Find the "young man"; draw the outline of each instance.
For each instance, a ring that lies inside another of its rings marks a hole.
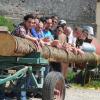
[[[52,21],[52,25],[50,30],[53,36],[55,35],[57,26],[58,26],[58,17],[56,16],[51,16]]]
[[[37,27],[33,27],[31,30],[33,38],[34,37],[38,39],[43,39],[44,38],[43,29],[43,24],[44,23],[40,22],[35,26]]]
[[[34,24],[34,18],[31,14],[27,15],[24,17],[24,19],[23,23],[21,23],[13,32],[15,33],[13,34],[19,37],[25,38],[34,42],[36,39],[32,37],[32,35],[30,31],[31,27],[32,28]]]
[[[29,14],[25,16],[23,22],[24,23],[22,23],[13,31],[14,35],[19,37],[27,39],[35,43],[36,43],[38,49],[39,49],[38,45],[39,47],[38,42],[36,38],[32,36],[31,31],[30,31],[34,25],[34,18],[32,14]]]
[[[44,34],[44,38],[46,38],[46,40],[51,41],[55,40],[54,39],[52,33],[51,34],[50,30],[52,26],[52,20],[53,19],[49,18],[45,20],[44,24],[44,28],[43,32]]]

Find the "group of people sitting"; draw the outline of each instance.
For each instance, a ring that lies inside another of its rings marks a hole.
[[[17,36],[20,37],[25,38],[35,43],[36,43],[38,49],[42,48],[40,47],[44,45],[49,45],[59,48],[64,49],[68,51],[68,50],[72,50],[74,53],[78,53],[83,54],[83,51],[78,48],[81,48],[82,50],[82,46],[83,42],[88,42],[89,44],[92,40],[91,36],[90,35],[90,34],[86,28],[76,27],[73,28],[73,29],[69,26],[67,24],[65,20],[59,20],[57,16],[45,17],[43,17],[39,18],[33,15],[33,14],[29,14],[25,16],[23,22],[19,24],[16,28],[12,33]]]
[[[41,46],[48,45],[58,48],[62,49],[68,52],[69,51],[74,52],[72,53],[77,54],[84,55],[84,51],[89,51],[93,52],[95,51],[95,47],[91,45],[92,38],[93,32],[89,31],[86,26],[80,27],[78,26],[73,28],[67,25],[67,22],[64,20],[58,20],[60,19],[56,16],[45,17],[37,18],[39,17],[32,15],[34,14],[29,14],[25,16],[22,23],[20,23],[12,33],[13,34],[19,37],[21,37],[29,40],[33,42],[37,45],[38,50],[42,49],[41,48]],[[61,67],[61,70],[64,76],[66,77],[66,70],[68,66],[69,65],[63,62],[64,63],[59,63],[58,65],[54,63],[52,63],[58,67],[56,67],[59,71],[59,66]]]

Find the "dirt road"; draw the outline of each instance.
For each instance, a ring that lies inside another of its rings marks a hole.
[[[66,89],[66,95],[65,100],[100,100],[100,90],[88,89],[74,88],[69,88],[71,89]],[[32,100],[40,100],[42,99],[31,98],[33,99],[29,99]]]

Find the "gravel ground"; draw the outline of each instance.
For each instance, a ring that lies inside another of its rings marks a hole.
[[[71,89],[67,89],[66,92],[66,96],[65,100],[100,100],[100,90],[87,89],[83,89],[69,88]]]
[[[74,88],[69,88],[71,89],[66,89],[66,95],[65,100],[100,100],[100,90],[88,89]],[[32,98],[34,99],[29,99],[32,100],[42,100],[40,99]]]
[[[65,100],[100,100],[100,90],[88,89],[78,88],[72,87],[68,89],[66,89],[66,93]],[[34,98],[32,98],[30,99],[27,100],[41,100],[43,99]],[[7,100],[15,100],[17,99],[12,99],[8,98],[10,99],[4,99]],[[0,98],[0,100],[1,100],[1,99]]]

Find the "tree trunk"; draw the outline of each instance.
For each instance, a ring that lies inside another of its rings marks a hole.
[[[19,56],[19,55],[22,56],[26,54],[28,54],[36,50],[36,48],[35,44],[30,41],[29,40],[14,36],[11,35],[7,33],[0,33],[0,55],[5,56],[16,56],[14,55]]]
[[[36,53],[37,51],[35,44],[30,41],[29,40],[14,36],[10,35],[11,34],[0,33],[0,55],[3,56],[23,56],[30,53],[35,51]],[[100,56],[94,53],[86,53],[83,55],[76,55],[71,52],[67,52],[63,50],[55,48],[55,47],[48,46],[44,46],[40,52],[42,56],[50,61],[61,62],[69,62],[73,63],[71,62],[84,63],[89,63],[93,64],[97,65],[95,64],[100,64]]]

